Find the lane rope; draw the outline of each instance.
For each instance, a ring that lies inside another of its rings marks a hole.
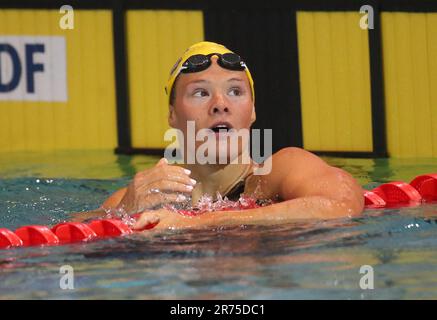
[[[92,221],[88,223],[64,222],[51,227],[37,225],[23,226],[14,231],[4,228],[0,228],[0,249],[5,249],[25,246],[43,246],[60,245],[78,242],[86,242],[104,238],[123,236],[155,227],[157,223],[147,225],[141,230],[134,230],[120,219],[101,219]],[[396,208],[410,206],[416,206],[426,202],[430,202],[437,201],[437,173],[416,176],[410,183],[398,181],[383,184],[369,191],[363,191],[366,209]],[[253,201],[240,202],[238,209],[243,210],[259,207],[254,199]],[[197,211],[179,210],[180,215],[193,216],[200,214]],[[135,213],[131,218],[138,219],[140,215]]]

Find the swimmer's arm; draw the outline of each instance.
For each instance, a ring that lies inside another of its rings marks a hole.
[[[308,217],[325,218],[356,215],[362,212],[364,204],[363,190],[356,180],[348,173],[341,169],[329,165],[319,157],[301,148],[285,148],[273,155],[272,160],[272,171],[267,175],[259,178],[267,191],[263,192],[268,199],[277,196],[284,201],[273,206],[274,210],[291,210],[294,217]]]
[[[100,208],[103,209],[109,209],[116,208],[126,193],[127,189],[127,187],[125,187],[115,192],[102,204]]]
[[[323,160],[309,152],[298,148],[286,148],[274,155],[272,163],[272,172],[268,175],[261,178],[262,185],[267,186],[263,193],[269,197],[278,196],[284,201],[263,207],[239,211],[208,212],[197,217],[180,217],[173,216],[169,219],[164,219],[158,224],[157,228],[178,227],[197,227],[205,225],[213,226],[243,224],[251,224],[294,220],[301,219],[328,219],[357,216],[362,212],[364,204],[363,190],[354,178],[348,173],[343,170],[328,165]]]
[[[330,166],[320,158],[309,152],[299,148],[287,148],[282,150],[275,160],[277,161],[276,169],[284,178],[275,177],[278,187],[278,193],[281,199],[285,200],[282,205],[276,206],[275,210],[289,209],[291,214],[296,217],[321,218],[333,218],[357,216],[363,212],[364,203],[363,190],[356,180],[348,173],[342,169]]]
[[[323,160],[311,153],[299,148],[285,148],[272,156],[272,170],[270,174],[257,178],[259,181],[251,186],[256,188],[259,182],[261,186],[261,195],[267,198],[273,198],[277,196],[284,201],[267,206],[253,209],[237,211],[226,211],[210,212],[194,217],[187,217],[163,210],[151,214],[159,218],[159,222],[155,229],[180,228],[195,228],[207,226],[222,226],[229,225],[285,222],[304,219],[330,219],[356,216],[362,213],[364,203],[363,190],[354,178],[348,173],[340,169],[328,165]],[[140,230],[146,223],[147,219],[144,215],[135,225]]]
[[[342,201],[332,199],[322,196],[308,196],[296,199],[288,200],[263,207],[238,211],[222,211],[208,212],[198,216],[192,217],[183,216],[176,213],[164,210],[160,212],[153,212],[152,215],[161,215],[159,222],[155,229],[183,229],[188,228],[211,227],[243,225],[287,223],[293,221],[309,219],[330,219],[356,216],[358,211],[349,211],[348,207],[344,205]],[[143,229],[148,223],[140,219],[136,224],[134,229]]]
[[[318,157],[302,149],[294,148],[285,148],[273,156],[272,172],[260,181],[269,189],[262,191],[266,196],[269,192],[271,197],[277,195],[284,201],[267,206],[258,208],[238,211],[226,211],[210,212],[194,217],[185,217],[172,212],[161,211],[159,224],[154,229],[181,228],[194,228],[206,226],[220,226],[242,224],[252,224],[296,220],[305,219],[329,219],[358,216],[362,212],[364,205],[363,189],[351,175],[343,170],[330,166]],[[144,225],[143,221],[139,221],[138,228]]]
[[[119,190],[118,190],[108,197],[100,207],[94,210],[89,211],[85,212],[75,213],[72,216],[72,221],[77,222],[81,222],[93,218],[97,218],[104,217],[107,213],[108,210],[112,209],[117,207],[126,192],[127,188],[125,187]]]
[[[329,165],[320,158],[309,152],[299,148],[284,148],[273,156],[271,174],[261,178],[270,191],[270,197],[277,195],[285,201],[268,206],[241,213],[241,216],[249,216],[253,213],[254,217],[268,217],[274,219],[299,218],[317,218],[326,219],[360,215],[363,210],[364,204],[363,190],[356,180],[346,171]]]
[[[204,216],[199,218],[198,224],[217,225],[224,225],[247,224],[287,222],[296,220],[313,219],[332,219],[346,217],[352,217],[358,215],[357,211],[349,211],[348,207],[341,201],[321,196],[310,196],[301,198],[289,200],[263,207],[239,211],[212,212],[204,214]]]

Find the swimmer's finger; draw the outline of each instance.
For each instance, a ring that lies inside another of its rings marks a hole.
[[[154,168],[150,173],[153,174],[157,174],[160,176],[164,176],[169,178],[173,176],[183,176],[189,178],[191,171],[182,167],[173,165],[165,165],[167,166],[162,166]]]
[[[153,213],[153,211],[145,211],[147,212],[143,212],[137,220],[132,229],[136,230],[140,230],[144,229],[148,226],[153,224],[157,224],[160,220],[159,216]]]
[[[182,175],[178,173],[171,174],[167,174],[157,173],[156,174],[149,176],[148,179],[144,179],[142,183],[139,185],[143,186],[161,181],[171,181],[191,186],[195,186],[197,182],[196,180],[192,179],[187,175]]]
[[[178,173],[182,175],[187,175],[188,177],[191,173],[192,172],[188,169],[184,168],[180,166],[174,165],[168,165],[166,168],[167,171]]]
[[[186,170],[179,167],[177,168],[170,168],[170,166],[165,166],[167,167],[155,168],[148,172],[140,172],[135,175],[135,180],[138,186],[140,186],[162,180],[171,180],[177,182],[183,183],[189,185],[195,185],[196,181],[190,177],[187,173],[182,170]]]
[[[171,193],[158,193],[154,194],[149,194],[145,199],[144,205],[141,209],[143,210],[148,209],[155,207],[159,205],[174,203],[179,203],[187,201],[188,199],[185,195],[181,194]]]
[[[142,186],[138,191],[141,195],[142,193],[146,194],[149,194],[167,192],[177,192],[189,194],[193,191],[194,187],[192,185],[188,185],[181,183],[173,181],[167,180],[159,180],[161,181],[156,181],[152,183]]]
[[[165,158],[161,158],[155,166],[156,167],[165,166],[163,165],[168,165],[168,160]]]
[[[171,174],[178,174],[185,175],[189,176],[191,173],[191,171],[180,166],[167,164],[169,163],[168,162],[165,158],[162,158],[154,167],[146,169],[137,173],[137,175],[142,176],[146,176],[154,172],[166,173]]]

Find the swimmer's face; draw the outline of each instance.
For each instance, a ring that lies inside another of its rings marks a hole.
[[[217,63],[217,57],[213,55],[211,66],[207,69],[200,72],[180,74],[175,84],[175,98],[172,106],[170,104],[169,123],[171,127],[181,130],[184,134],[185,139],[187,139],[187,121],[194,121],[195,125],[195,132],[197,133],[202,129],[209,129],[216,130],[219,125],[225,126],[229,129],[249,129],[252,124],[255,120],[255,113],[250,84],[247,76],[244,71],[235,71],[222,68]],[[224,134],[217,134],[215,136],[216,152],[218,156],[220,146],[219,141],[224,139],[229,141],[229,137]],[[228,162],[234,158],[231,154],[241,154],[241,146],[236,150],[229,150],[229,142],[227,148]],[[203,144],[203,141],[196,141],[195,145],[196,151],[199,146]]]

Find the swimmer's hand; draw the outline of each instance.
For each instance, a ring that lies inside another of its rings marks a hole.
[[[176,212],[171,211],[166,209],[159,209],[157,210],[149,210],[142,212],[140,216],[132,228],[133,230],[140,231],[155,227],[155,229],[166,229],[170,228],[173,229],[184,226],[187,223],[183,223],[186,219]]]
[[[166,159],[162,158],[154,167],[143,171],[136,174],[131,182],[128,186],[126,192],[116,208],[128,214],[139,213],[157,206],[170,203],[178,203],[187,201],[187,196],[190,196],[197,181],[189,177],[190,171],[181,167],[173,165],[169,165]]]

